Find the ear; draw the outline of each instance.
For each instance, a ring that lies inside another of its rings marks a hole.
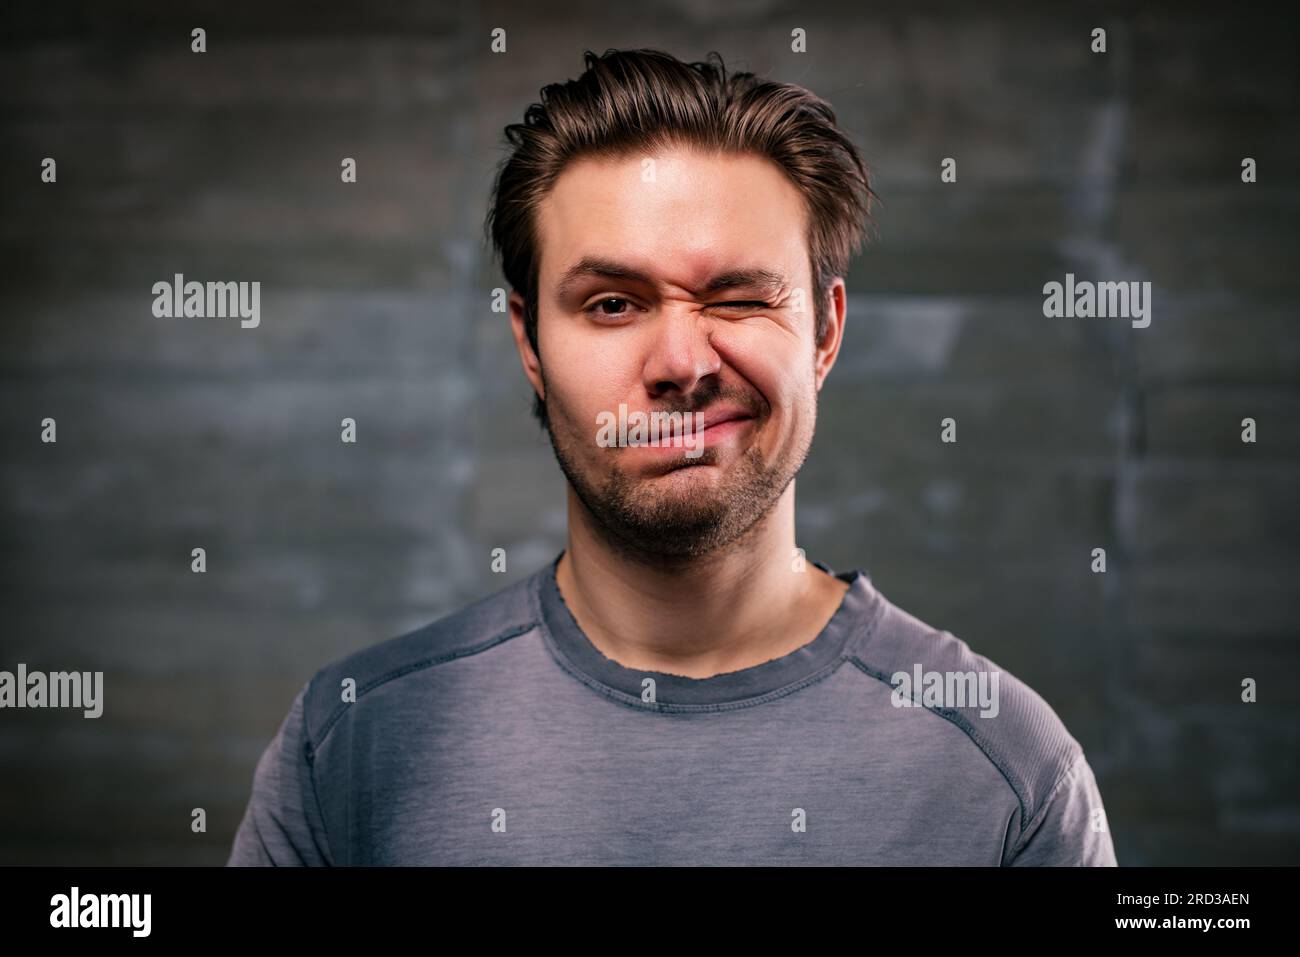
[[[834,277],[828,291],[828,322],[822,342],[815,347],[815,369],[816,387],[819,392],[825,380],[836,360],[842,343],[846,315],[847,297],[845,282],[842,277]]]
[[[539,358],[528,339],[525,323],[525,306],[523,296],[512,290],[508,298],[511,326],[517,349],[519,353],[523,369],[539,398],[545,399],[544,383],[542,378]]]

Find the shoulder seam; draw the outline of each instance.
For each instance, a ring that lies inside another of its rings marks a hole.
[[[309,748],[314,751],[322,747],[336,723],[350,707],[359,702],[364,694],[383,684],[417,671],[443,664],[449,661],[478,654],[496,645],[533,630],[540,626],[536,620],[511,627],[484,641],[440,655],[411,662],[380,675],[359,687],[356,702],[340,702],[321,729],[320,740],[314,746],[309,743]],[[313,677],[311,684],[316,683]]]
[[[1012,859],[1023,850],[1027,834],[1037,826],[1067,779],[1073,775],[1084,756],[1084,751],[1080,748],[1066,765],[1063,771],[1048,790],[1044,799],[1041,804],[1035,811],[1033,817],[1024,823],[1016,841],[1008,853],[1008,859]]]
[[[324,840],[328,863],[335,863],[336,859],[330,841],[328,830],[328,820],[324,814],[319,795],[314,756],[314,749],[308,735],[305,746],[306,756],[313,800],[316,807],[316,811],[322,823],[322,836]],[[304,729],[306,728],[305,713],[304,714]]]
[[[300,690],[294,706],[300,710],[302,735],[301,750],[306,763],[308,779],[311,791],[311,796],[322,824],[322,837],[324,841],[326,861],[331,864],[336,863],[329,837],[327,820],[324,815],[319,796],[315,762],[315,748],[313,744],[308,719],[307,697],[310,692],[312,681],[308,680]],[[316,834],[309,821],[308,828],[315,843]]]
[[[1022,835],[1026,818],[1026,799],[1003,765],[1004,761],[996,754],[996,749],[979,735],[964,716],[953,709],[937,708],[921,703],[925,710],[945,718],[961,730],[981,751],[1004,779],[1016,797],[1021,813]],[[893,689],[893,683],[883,673],[873,669],[855,655],[851,655],[851,660],[862,672]]]

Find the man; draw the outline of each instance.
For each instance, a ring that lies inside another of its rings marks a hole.
[[[568,486],[568,545],[548,567],[453,615],[324,667],[302,689],[256,770],[252,797],[234,843],[230,864],[818,864],[1115,865],[1096,781],[1079,745],[1040,696],[949,633],[933,629],[890,603],[860,570],[842,574],[804,560],[794,541],[794,480],[813,439],[817,396],[843,341],[847,261],[862,241],[872,195],[863,163],[826,104],[805,90],[650,51],[607,52],[576,81],[551,86],[507,134],[514,149],[498,172],[488,224],[510,286],[511,323],[523,367]]]

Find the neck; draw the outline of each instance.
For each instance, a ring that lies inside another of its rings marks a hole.
[[[557,586],[584,634],[606,656],[629,668],[701,678],[757,665],[790,652],[815,638],[834,612],[848,586],[807,562],[795,562],[794,486],[792,481],[772,509],[736,542],[715,553],[664,567],[611,546],[570,488],[568,545],[556,569]]]

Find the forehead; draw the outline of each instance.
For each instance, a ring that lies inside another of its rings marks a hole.
[[[567,165],[538,206],[539,282],[546,289],[582,259],[605,258],[629,263],[661,280],[693,289],[721,271],[732,269],[767,269],[786,275],[792,283],[804,283],[808,264],[806,207],[801,194],[773,162],[751,154],[705,153],[688,147],[615,158],[583,157]]]

